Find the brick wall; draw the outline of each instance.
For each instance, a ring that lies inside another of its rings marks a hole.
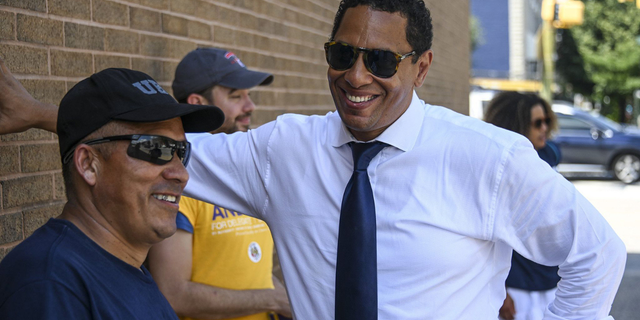
[[[264,123],[284,112],[311,114],[324,113],[334,108],[327,84],[326,69],[322,47],[330,32],[339,0],[0,0],[0,54],[14,74],[35,98],[57,105],[65,92],[80,80],[93,73],[109,67],[128,67],[148,73],[168,90],[177,64],[187,52],[200,46],[214,46],[232,49],[250,68],[273,73],[276,81],[270,86],[256,89],[251,95],[258,107],[254,115],[254,124]],[[59,214],[65,201],[56,136],[40,130],[30,130],[23,133],[0,136],[0,258],[48,219]],[[469,69],[468,0],[431,1],[426,1],[433,12],[435,35],[434,44],[435,62],[419,95],[429,103],[440,104],[464,113],[468,112]]]

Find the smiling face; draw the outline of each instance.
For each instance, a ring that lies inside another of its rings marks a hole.
[[[238,131],[247,131],[250,126],[250,118],[251,114],[255,108],[255,105],[249,95],[249,89],[234,89],[218,85],[213,88],[211,96],[207,99],[211,99],[210,103],[220,108],[225,113],[225,122],[216,132],[232,133]]]
[[[418,62],[414,63],[412,57],[403,60],[399,65],[397,73],[389,78],[379,78],[372,75],[364,66],[362,52],[353,66],[349,69],[340,71],[329,68],[328,73],[329,86],[338,112],[343,122],[356,139],[363,141],[372,140],[379,135],[405,112],[411,102],[414,88],[421,86],[425,78],[432,59],[432,52],[429,50],[420,56]],[[407,20],[398,13],[391,13],[373,10],[366,6],[357,6],[346,11],[334,38],[335,41],[342,42],[357,47],[387,50],[402,54],[413,51],[406,39],[405,32]]]
[[[531,108],[531,123],[527,137],[531,141],[533,145],[536,150],[543,148],[546,144],[547,134],[548,136],[549,127],[544,121],[547,117],[545,110],[542,105],[539,104]],[[535,122],[542,119],[540,127],[535,128]]]
[[[112,148],[108,155],[100,158],[94,187],[92,191],[95,206],[119,237],[131,246],[150,245],[158,242],[174,234],[176,230],[176,217],[180,195],[188,180],[188,173],[178,157],[174,155],[173,159],[165,165],[159,165],[133,158],[126,154],[130,141],[115,141],[101,146]],[[118,123],[117,134],[138,134],[161,135],[180,141],[186,140],[180,117],[165,121],[150,123]]]

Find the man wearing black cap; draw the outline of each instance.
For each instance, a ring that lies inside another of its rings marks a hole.
[[[185,138],[185,132],[205,132],[214,130],[222,124],[224,115],[217,107],[179,104],[146,74],[126,69],[107,69],[80,82],[67,93],[60,104],[57,121],[59,143],[68,202],[58,218],[50,220],[10,252],[0,263],[0,319],[177,319],[174,311],[158,289],[152,277],[142,264],[150,247],[173,234],[180,195],[189,177],[185,167],[190,157],[190,145]],[[3,73],[7,69],[1,64]]]
[[[402,319],[495,319],[505,296],[505,282],[513,249],[537,263],[560,266],[561,281],[554,301],[546,310],[545,319],[586,320],[609,319],[608,314],[623,273],[626,256],[625,245],[597,210],[567,181],[540,159],[526,138],[443,108],[424,103],[414,91],[423,84],[433,60],[431,15],[422,0],[341,0],[330,39],[324,46],[328,65],[327,78],[337,111],[323,116],[284,115],[247,133],[226,135],[190,135],[194,158],[188,168],[193,176],[184,192],[205,201],[219,199],[221,204],[264,219],[270,226],[287,281],[287,287],[296,319],[379,320]],[[25,121],[17,117],[13,129],[22,125],[54,129],[40,124],[42,116]],[[0,134],[2,129],[2,112],[0,108]]]
[[[180,203],[180,210],[177,217],[177,230],[176,234],[154,246],[149,253],[149,268],[159,287],[178,315],[183,319],[202,318],[233,318],[239,320],[268,320],[270,311],[290,316],[290,307],[284,287],[272,274],[273,258],[273,240],[265,222],[219,206],[199,201],[192,198],[182,197]],[[249,96],[249,90],[258,85],[269,85],[273,80],[272,74],[248,70],[237,56],[231,52],[216,48],[202,48],[192,51],[184,57],[177,67],[172,87],[174,95],[180,102],[199,105],[217,105],[225,114],[224,125],[211,133],[245,131],[249,129],[251,112],[256,108]]]

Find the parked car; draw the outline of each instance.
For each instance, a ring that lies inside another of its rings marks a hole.
[[[561,165],[570,164],[574,171],[592,172],[598,170],[612,172],[616,178],[625,183],[632,183],[640,179],[640,129],[630,126],[626,127],[600,115],[588,113],[567,105],[554,103],[552,107],[558,119],[559,131],[552,139],[559,147],[562,154]]]

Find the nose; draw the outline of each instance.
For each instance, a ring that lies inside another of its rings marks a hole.
[[[541,129],[543,132],[547,132],[549,128],[549,126],[545,123],[547,122],[542,122]]]
[[[174,155],[173,159],[167,164],[166,164],[162,174],[165,179],[170,181],[174,181],[182,186],[183,190],[189,178],[189,174],[187,170],[178,156]]]
[[[364,62],[363,54],[359,54],[358,58],[354,64],[350,69],[346,70],[344,78],[353,88],[359,88],[365,85],[372,83],[373,77],[365,65]]]
[[[245,103],[243,105],[242,111],[246,113],[254,111],[256,107],[254,103],[251,98],[247,95]]]

